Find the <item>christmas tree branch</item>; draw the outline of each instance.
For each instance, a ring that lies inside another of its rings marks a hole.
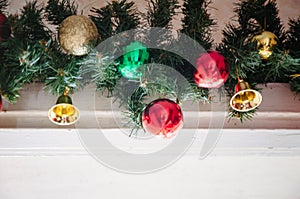
[[[0,12],[4,12],[5,8],[6,10],[8,6],[9,5],[8,0],[0,0]]]
[[[81,66],[79,73],[83,77],[84,81],[88,80],[89,81],[85,83],[95,83],[97,87],[97,90],[103,93],[103,92],[108,91],[108,96],[111,96],[113,92],[117,82],[121,77],[117,67],[118,63],[119,62],[115,61],[113,56],[111,55],[103,55],[99,52],[95,50],[91,51],[88,56],[82,60],[80,64]]]
[[[92,15],[91,13],[90,17],[93,21],[97,27],[98,31],[101,36],[101,39],[102,41],[112,36],[113,34],[113,25],[112,23],[113,11],[110,5],[108,5],[104,7],[99,9],[97,8],[93,8],[91,9]]]
[[[211,35],[213,28],[216,24],[214,20],[208,12],[209,6],[210,6],[212,2],[211,1],[203,0],[184,0],[183,9],[184,18],[182,20],[182,27],[181,32],[187,35],[196,41],[202,46],[206,49],[211,49],[213,41]]]
[[[36,42],[42,40],[48,41],[50,37],[49,29],[47,27],[44,23],[43,20],[43,8],[39,5],[37,4],[37,0],[33,0],[35,1],[29,2],[23,7],[23,8],[20,15],[17,14],[10,17],[10,23],[12,26],[12,31],[15,38],[19,38],[23,40],[29,40],[33,42]]]
[[[76,15],[78,8],[78,4],[77,6],[73,0],[71,3],[71,0],[48,0],[47,4],[45,8],[45,16],[49,22],[54,25],[60,25],[63,20],[68,17],[72,15]]]

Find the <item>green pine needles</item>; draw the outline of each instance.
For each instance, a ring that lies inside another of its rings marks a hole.
[[[251,84],[252,89],[255,89],[256,84],[271,82],[290,82],[290,75],[300,71],[299,63],[299,57],[289,54],[288,48],[286,48],[288,45],[287,37],[282,24],[278,15],[278,8],[275,0],[259,0],[255,1],[249,0],[242,0],[235,4],[235,19],[238,25],[228,24],[223,32],[224,37],[221,44],[218,45],[217,50],[225,56],[231,68],[229,80],[226,82],[225,86],[231,96],[234,92],[234,88],[237,81],[236,69],[238,69],[238,76]],[[251,40],[256,35],[264,31],[269,31],[275,34],[278,39],[277,45],[272,47],[272,55],[266,59],[262,59],[258,52],[256,45],[257,44]],[[239,117],[241,120],[250,119],[254,116],[256,109],[253,111],[240,113],[233,110],[230,111],[229,117]],[[297,37],[294,30],[294,27],[291,26],[289,39]],[[291,24],[295,24],[293,21]]]
[[[89,83],[94,83],[98,91],[116,99],[126,110],[124,113],[128,119],[128,124],[134,131],[142,127],[142,112],[150,101],[158,98],[167,97],[179,103],[189,100],[196,102],[208,102],[212,104],[209,89],[199,88],[193,80],[195,67],[190,63],[178,55],[161,49],[169,49],[176,48],[178,40],[169,30],[174,28],[174,22],[179,15],[183,15],[182,20],[178,21],[182,25],[178,32],[188,36],[207,50],[211,50],[214,46],[226,59],[231,67],[230,75],[225,85],[229,97],[234,94],[234,87],[237,82],[238,77],[248,82],[254,90],[257,84],[271,82],[290,82],[292,91],[300,91],[300,59],[299,38],[300,18],[290,19],[289,30],[285,31],[278,15],[279,11],[275,0],[243,0],[235,3],[235,23],[229,23],[223,31],[224,38],[220,44],[215,44],[212,35],[216,27],[216,21],[209,13],[212,2],[208,0],[184,0],[181,6],[177,0],[147,0],[147,13],[139,13],[133,0],[112,0],[100,8],[95,7],[91,8],[89,18],[96,24],[100,37],[98,45],[113,37],[120,37],[119,43],[111,43],[108,47],[111,51],[92,49],[88,55],[81,56],[67,55],[61,48],[57,39],[57,30],[62,21],[69,16],[81,13],[75,1],[67,0],[48,0],[44,6],[35,0],[29,2],[16,14],[7,14],[12,33],[10,37],[0,43],[0,94],[12,103],[16,102],[20,96],[19,92],[25,84],[36,82],[42,83],[48,91],[55,95],[62,95],[67,86],[72,94]],[[134,59],[139,59],[139,53],[134,57],[126,57],[127,62],[140,63],[134,70],[139,76],[132,78],[126,78],[121,70],[124,62],[125,47],[136,41],[142,42],[143,38],[145,43],[155,44],[160,49],[145,48],[147,55],[141,62]],[[253,36],[265,30],[274,33],[278,39],[277,45],[272,48],[272,55],[267,59],[262,59],[258,52],[256,43],[252,41]],[[230,110],[228,118],[238,118],[242,121],[253,118],[257,109],[243,113]],[[9,5],[8,0],[0,0],[0,10],[3,14]],[[159,34],[153,35],[145,35],[148,28],[160,28]],[[136,30],[133,35],[125,33],[130,30]],[[50,28],[45,24],[51,24],[55,28]],[[195,64],[198,57],[193,57]]]

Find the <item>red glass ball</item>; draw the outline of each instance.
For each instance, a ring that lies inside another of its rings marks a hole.
[[[229,74],[229,66],[226,62],[225,58],[219,53],[215,51],[209,51],[208,53],[204,53],[200,55],[200,56],[197,60],[197,70],[195,74],[194,75],[194,80],[199,87],[208,88],[218,88],[220,87],[225,83],[228,78]]]
[[[153,101],[149,104],[147,106],[143,112],[142,117],[142,123],[145,130],[150,133],[155,135],[165,137],[163,138],[168,138],[173,136],[182,128],[183,124],[183,115],[181,109],[179,105],[173,101],[168,99],[158,99]]]

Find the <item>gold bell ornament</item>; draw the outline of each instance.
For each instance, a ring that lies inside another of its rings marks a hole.
[[[278,39],[276,35],[271,32],[267,31],[264,31],[257,35],[256,35],[252,38],[252,42],[257,42],[257,49],[258,49],[260,56],[261,54],[262,59],[266,59],[270,57],[272,54],[272,48],[277,45],[277,43]]]
[[[242,112],[247,112],[252,110],[256,108],[261,104],[262,100],[262,96],[258,91],[251,89],[249,83],[243,80],[239,79],[238,78],[238,82],[235,87],[235,92],[236,92],[230,101],[230,105],[235,111]]]
[[[73,105],[72,104],[72,100],[70,96],[68,95],[69,89],[70,88],[66,88],[64,94],[60,96],[59,97],[57,100],[56,105],[55,105],[49,109],[48,116],[49,118],[54,124],[59,125],[65,126],[74,124],[75,123],[79,120],[80,114],[79,110]]]

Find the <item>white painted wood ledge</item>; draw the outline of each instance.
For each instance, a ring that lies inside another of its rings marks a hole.
[[[125,118],[121,113],[122,111],[118,108],[118,103],[114,103],[112,99],[102,95],[96,91],[93,85],[88,86],[71,96],[73,100],[73,104],[78,107],[81,113],[80,119],[77,125],[73,125],[64,127],[58,126],[52,123],[47,117],[48,109],[55,104],[57,97],[50,94],[42,88],[41,84],[32,84],[25,87],[21,92],[21,99],[15,104],[10,104],[4,100],[3,103],[3,110],[0,114],[0,128],[16,128],[20,129],[24,128],[53,129],[59,129],[63,128],[67,129],[82,128],[99,128],[99,126],[94,126],[91,118],[97,118],[102,129],[108,129],[125,128],[121,123]],[[228,129],[300,129],[300,95],[290,91],[289,85],[282,83],[270,83],[266,85],[261,85],[263,100],[254,118],[250,121],[246,121],[242,123],[237,119],[233,119],[229,120],[224,118],[224,124],[221,128]],[[185,122],[184,129],[201,129],[214,128],[209,122],[213,122],[213,117],[217,115],[226,117],[228,105],[228,101],[223,100],[221,103],[205,104],[198,104],[190,102],[184,102],[182,106]]]
[[[95,91],[95,87],[91,85],[87,87],[83,90],[72,95],[73,104],[79,108],[81,112],[81,117],[77,125],[66,127],[56,126],[50,122],[47,116],[48,109],[54,104],[57,98],[43,90],[42,86],[38,84],[30,84],[22,90],[20,101],[16,104],[12,105],[4,101],[4,111],[0,113],[0,156],[25,156],[48,155],[52,156],[71,155],[88,155],[81,141],[78,130],[83,129],[98,130],[104,134],[118,146],[127,150],[131,150],[126,139],[130,140],[135,138],[124,137],[124,133],[128,133],[130,129],[125,129],[122,125],[122,116],[117,103],[112,103],[111,99],[104,96]],[[262,86],[263,101],[256,115],[253,119],[242,124],[238,119],[234,119],[229,122],[225,118],[227,104],[220,103],[212,107],[208,104],[199,104],[185,103],[182,105],[185,123],[184,127],[180,133],[185,134],[195,133],[195,138],[194,143],[187,154],[194,155],[198,155],[207,134],[212,133],[207,130],[215,128],[220,129],[220,137],[212,154],[217,155],[265,155],[270,156],[274,155],[295,156],[300,156],[300,97],[291,91],[288,84],[274,83]],[[146,143],[146,144],[134,150],[148,151],[155,150],[156,145]],[[218,119],[225,120],[224,125],[220,126],[214,124]],[[107,150],[108,155],[111,152]]]

